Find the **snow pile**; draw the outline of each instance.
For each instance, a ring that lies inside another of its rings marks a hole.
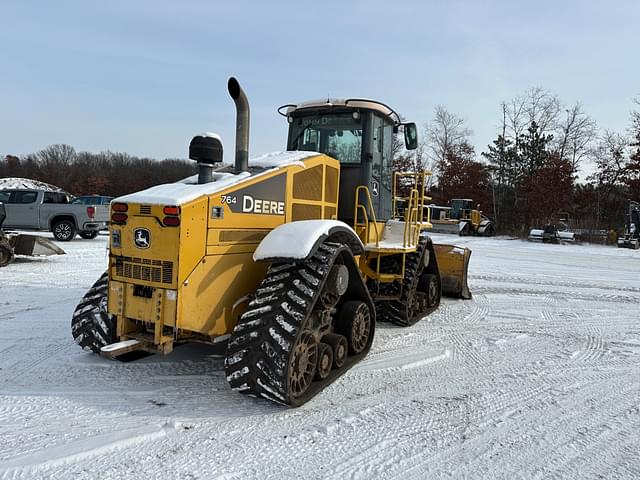
[[[64,190],[56,186],[43,182],[35,180],[23,178],[15,177],[6,177],[4,178],[0,178],[0,190],[5,189],[30,189],[43,190],[56,191],[60,192]]]

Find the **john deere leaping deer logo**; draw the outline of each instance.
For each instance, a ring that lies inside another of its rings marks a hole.
[[[134,230],[134,236],[135,247],[142,249],[146,249],[150,247],[150,238],[151,236],[150,231],[145,228],[138,228]]]

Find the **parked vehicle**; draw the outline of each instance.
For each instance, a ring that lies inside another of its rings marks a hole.
[[[0,202],[4,202],[6,213],[5,228],[25,230],[50,230],[58,241],[69,241],[77,234],[86,239],[91,239],[96,237],[100,229],[106,228],[109,216],[108,205],[94,205],[72,204],[69,196],[63,192],[50,191],[42,189],[8,189],[0,191]]]

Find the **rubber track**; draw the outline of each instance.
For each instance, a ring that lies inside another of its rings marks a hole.
[[[301,328],[312,311],[323,285],[325,278],[338,254],[339,244],[324,243],[310,259],[303,262],[272,265],[257,290],[254,299],[250,302],[248,310],[241,317],[228,342],[225,369],[227,380],[232,388],[242,393],[271,400],[282,404],[296,404],[296,399],[290,398],[288,389],[287,372],[291,352]]]
[[[100,352],[101,347],[116,342],[116,318],[108,314],[106,310],[108,289],[108,275],[106,271],[86,293],[74,311],[71,322],[72,335],[75,341],[84,349],[88,349],[96,353]]]
[[[428,311],[421,315],[417,315],[413,320],[407,317],[407,307],[412,299],[408,298],[409,293],[412,289],[410,287],[414,281],[419,281],[418,274],[421,260],[428,241],[426,237],[420,237],[416,251],[406,255],[405,268],[405,276],[402,285],[398,282],[394,282],[389,286],[390,294],[397,294],[400,289],[402,289],[400,300],[382,301],[376,303],[376,308],[378,312],[378,318],[383,319],[399,326],[409,326],[414,324],[426,314],[431,312]]]

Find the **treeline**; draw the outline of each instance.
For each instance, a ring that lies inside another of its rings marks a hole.
[[[431,192],[435,203],[445,205],[453,198],[470,198],[481,205],[483,212],[494,219],[500,232],[522,234],[532,227],[556,222],[562,212],[568,214],[572,228],[594,231],[622,228],[624,221],[624,206],[627,199],[640,199],[640,114],[637,100],[630,117],[628,130],[622,133],[600,128],[579,103],[567,107],[554,93],[535,87],[516,98],[500,104],[497,136],[479,156],[470,142],[472,133],[462,117],[437,106],[433,119],[425,125],[420,146],[415,152],[401,152],[396,158],[396,169],[430,169],[434,174]]]
[[[155,185],[172,182],[194,174],[196,170],[195,162],[177,159],[167,159],[160,161],[149,158],[141,158],[124,153],[106,151],[100,153],[78,152],[71,145],[52,145],[38,152],[21,158],[9,154],[0,163],[0,177],[18,177],[38,180],[57,186],[74,195],[97,194],[117,196],[137,191]]]

